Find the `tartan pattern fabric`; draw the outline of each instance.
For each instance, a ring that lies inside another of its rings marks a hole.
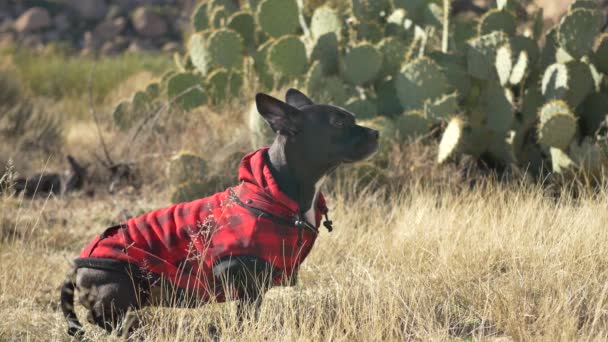
[[[278,272],[272,281],[276,286],[296,273],[300,265],[310,252],[318,234],[318,230],[298,227],[293,223],[298,216],[299,210],[297,203],[281,192],[269,169],[268,148],[263,148],[244,156],[239,167],[239,185],[211,196],[153,211],[128,220],[120,225],[109,228],[81,251],[80,258],[96,258],[117,260],[137,265],[144,274],[167,279],[176,286],[193,293],[202,299],[212,299],[222,302],[226,297],[213,274],[213,264],[222,258],[240,255],[256,256],[272,264]],[[315,227],[319,227],[322,215],[328,212],[323,195],[319,194],[315,209],[316,218]]]

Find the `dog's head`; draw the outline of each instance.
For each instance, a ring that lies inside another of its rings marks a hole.
[[[342,163],[349,163],[359,161],[369,157],[378,149],[379,132],[373,129],[357,125],[354,114],[342,108],[330,105],[316,104],[298,90],[288,89],[285,102],[262,93],[256,95],[256,103],[258,111],[270,126],[280,137],[275,143],[284,143],[287,152],[295,154],[304,161],[318,165],[336,166]]]

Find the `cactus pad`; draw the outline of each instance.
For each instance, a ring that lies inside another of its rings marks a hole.
[[[208,49],[211,62],[215,65],[230,69],[234,68],[239,69],[243,67],[243,40],[237,32],[229,29],[222,29],[211,32],[208,41]]]
[[[574,58],[579,59],[586,55],[592,48],[596,35],[600,32],[602,20],[602,17],[599,11],[595,11],[582,8],[578,8],[566,14],[560,22],[557,36],[560,46],[570,54]]]
[[[499,136],[503,136],[510,129],[514,119],[513,112],[512,95],[509,89],[502,88],[498,83],[490,82],[482,89],[481,102],[482,108],[486,115],[486,126]]]
[[[131,117],[132,111],[132,107],[130,101],[121,101],[116,107],[113,113],[113,119],[114,123],[119,129],[123,131],[127,131],[131,126],[133,118]]]
[[[429,57],[433,59],[439,66],[446,77],[452,91],[454,90],[458,92],[459,96],[464,97],[470,93],[471,85],[471,79],[467,72],[466,59],[463,57],[455,55],[441,53],[436,51],[429,53]]]
[[[466,124],[464,120],[460,117],[455,117],[451,119],[442,136],[439,147],[438,158],[437,160],[439,164],[441,164],[447,161],[456,155],[462,147],[464,138],[464,131]]]
[[[382,26],[377,23],[373,21],[360,21],[354,25],[354,32],[356,41],[364,41],[376,43],[382,39],[384,35],[384,31]]]
[[[478,30],[478,34],[481,36],[497,31],[501,31],[509,35],[514,35],[516,31],[517,26],[516,21],[514,16],[508,12],[504,10],[498,10],[494,9],[487,12],[481,19],[479,23]]]
[[[546,69],[542,82],[542,92],[545,97],[552,100],[559,99],[564,100],[573,108],[577,107],[593,89],[594,83],[590,68],[587,64],[577,61],[572,61],[565,64],[557,63],[550,66]]]
[[[212,31],[202,31],[204,32],[195,33],[190,36],[188,46],[189,44],[189,48],[190,58],[194,66],[202,75],[206,75],[211,68],[211,58],[209,52],[207,48],[207,39],[211,32]]]
[[[367,99],[353,98],[345,102],[344,108],[354,114],[358,120],[361,119],[371,119],[377,115],[377,108],[376,104],[372,101]]]
[[[499,81],[502,86],[506,85],[509,81],[513,66],[512,59],[512,53],[511,49],[509,45],[504,45],[497,50],[496,55],[496,69]]]
[[[274,79],[270,71],[270,69],[267,63],[267,59],[268,51],[270,47],[274,42],[273,40],[269,40],[259,47],[253,56],[254,62],[254,68],[258,76],[258,80],[262,86],[266,89],[272,89],[274,86]]]
[[[495,66],[495,62],[496,52],[499,47],[508,43],[508,38],[504,32],[496,31],[496,32],[473,39],[468,42],[467,51],[467,70],[470,75],[479,79],[486,80],[492,80],[497,78]]]
[[[587,97],[583,103],[580,118],[581,119],[580,124],[583,133],[588,136],[595,136],[600,125],[605,121],[608,114],[608,95],[603,92],[594,92]]]
[[[396,37],[387,37],[382,40],[378,45],[378,49],[381,53],[383,57],[382,67],[380,73],[382,76],[386,76],[393,75],[400,70],[402,65],[405,60],[405,57],[408,51],[408,47],[403,41],[403,40]]]
[[[423,113],[419,111],[413,111],[397,116],[395,120],[395,124],[399,138],[405,140],[413,138],[422,135],[426,134],[430,131],[431,121],[424,117]]]
[[[248,12],[244,11],[240,11],[235,13],[228,18],[227,27],[233,30],[238,33],[241,37],[243,41],[246,46],[253,46],[255,39],[255,20],[253,16]]]
[[[311,53],[311,60],[314,61],[318,60],[321,64],[325,74],[332,74],[337,73],[338,69],[338,61],[339,57],[338,52],[338,41],[334,32],[330,32],[321,36],[317,39],[315,44]]]
[[[205,1],[196,6],[192,14],[191,19],[192,27],[194,32],[202,31],[209,28],[209,18],[207,13],[208,9],[208,5]]]
[[[593,62],[596,67],[600,72],[604,73],[608,73],[608,33],[602,33],[597,39],[595,45],[593,57]]]
[[[206,181],[193,181],[189,182],[186,182],[179,185],[174,189],[171,195],[171,202],[175,204],[187,202],[202,198],[209,195],[212,191]]]
[[[455,116],[459,112],[458,101],[458,93],[451,93],[453,94],[446,95],[433,101],[431,100],[427,100],[424,105],[424,116],[429,119],[434,120],[446,120],[451,117]]]
[[[378,113],[382,115],[389,115],[389,116],[401,114],[404,110],[396,94],[395,81],[391,79],[389,80],[384,80],[380,81],[375,84],[376,97],[376,101],[378,109]]]
[[[448,92],[447,80],[436,63],[429,58],[424,57],[416,60],[403,66],[401,71],[396,78],[396,87],[397,95],[401,103],[405,110],[422,109],[426,100],[434,100],[441,97]]]
[[[301,75],[306,72],[307,64],[307,59],[305,46],[297,36],[284,36],[276,41],[270,48],[268,52],[267,60],[270,67],[273,72],[278,75],[293,78]]]
[[[512,69],[510,78],[509,79],[509,83],[513,85],[517,85],[521,83],[524,79],[528,71],[529,64],[528,54],[526,51],[522,51],[519,55],[515,64]]]
[[[299,21],[298,14],[299,12],[296,0],[265,0],[258,6],[257,17],[257,22],[265,33],[270,36],[277,38],[286,35],[295,33],[299,26]]]
[[[311,20],[310,29],[314,39],[318,39],[327,33],[331,32],[335,33],[337,40],[341,39],[342,24],[341,20],[337,12],[329,7],[325,6],[322,6],[315,9]]]
[[[182,151],[173,156],[169,161],[168,172],[169,183],[173,186],[177,186],[183,183],[200,180],[204,179],[208,171],[207,162],[199,156],[187,151]]]
[[[309,95],[317,101],[321,103],[325,102],[330,104],[342,106],[351,98],[357,95],[356,91],[342,81],[342,79],[336,76],[325,76],[322,65],[317,61],[312,66],[307,74],[305,86]]]
[[[576,164],[568,155],[568,154],[561,149],[553,147],[551,147],[550,150],[551,159],[553,171],[559,174],[563,174],[563,173],[571,171],[576,168]]]
[[[212,10],[210,14],[210,21],[212,24],[213,28],[220,29],[218,28],[224,27],[230,14],[228,10],[223,6],[219,6],[215,7],[212,7],[211,6]]]
[[[375,79],[380,70],[382,62],[382,56],[375,47],[368,43],[363,43],[353,47],[343,56],[341,63],[341,72],[346,81],[354,85],[362,85]]]
[[[572,11],[576,9],[581,8],[591,10],[600,10],[600,8],[597,1],[595,0],[576,0],[570,4],[568,11]]]
[[[201,80],[196,75],[189,73],[179,73],[170,78],[167,83],[167,93],[168,99],[178,105],[182,109],[186,111],[199,107],[207,102],[207,97],[202,91]]]
[[[229,89],[228,90],[230,76],[228,71],[225,69],[217,69],[208,75],[206,82],[206,88],[211,99],[213,103],[217,104],[221,102],[226,99]]]
[[[540,143],[546,146],[555,147],[564,150],[568,147],[575,135],[577,127],[576,117],[572,114],[566,103],[561,101],[551,101],[544,105],[541,109],[539,114],[540,118],[539,131],[538,137]]]

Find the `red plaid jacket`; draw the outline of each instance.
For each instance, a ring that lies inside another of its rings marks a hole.
[[[296,227],[295,221],[299,211],[297,203],[281,192],[269,169],[267,147],[244,156],[239,168],[239,185],[208,197],[150,212],[107,230],[81,251],[80,258],[95,258],[116,260],[135,265],[142,271],[170,280],[177,287],[196,294],[201,299],[225,300],[225,296],[215,282],[212,269],[215,262],[225,257],[240,255],[256,256],[272,264],[279,272],[273,280],[275,285],[281,284],[285,279],[295,275],[300,265],[309,253],[316,239],[321,218],[327,211],[323,195],[318,196],[315,227]]]

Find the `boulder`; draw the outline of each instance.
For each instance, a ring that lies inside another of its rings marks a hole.
[[[49,14],[47,10],[43,8],[39,7],[32,7],[23,13],[17,20],[15,24],[15,28],[19,33],[27,32],[31,32],[36,31],[47,28],[51,26],[51,19]]]
[[[68,5],[80,15],[83,19],[90,20],[100,20],[104,18],[107,12],[108,8],[106,0],[69,0]]]
[[[112,20],[106,20],[97,25],[94,30],[94,34],[99,40],[104,41],[108,41],[119,35],[123,31],[127,24],[126,19],[122,17],[117,18]]]
[[[63,32],[68,31],[71,26],[70,21],[67,15],[62,13],[57,15],[53,18],[53,22],[55,27],[58,31]]]
[[[158,37],[164,35],[167,31],[167,25],[164,19],[159,15],[153,11],[147,8],[143,7],[139,7],[134,11],[132,19],[133,25],[138,34],[144,37],[151,37],[149,38]]]

